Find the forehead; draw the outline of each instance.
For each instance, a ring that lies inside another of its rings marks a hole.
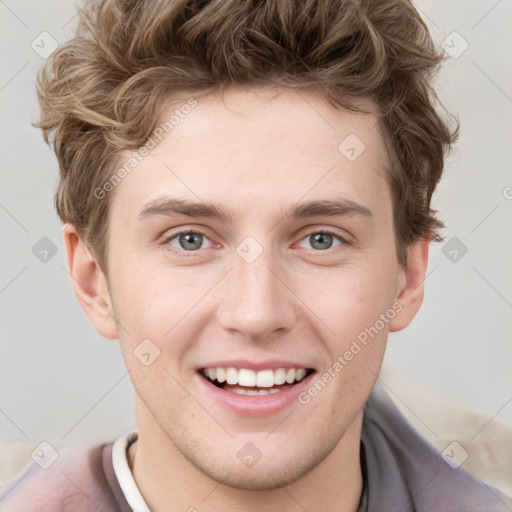
[[[145,205],[165,194],[197,200],[219,203],[242,215],[256,209],[275,214],[302,200],[344,199],[366,204],[374,208],[389,208],[390,196],[385,176],[387,162],[384,144],[375,114],[355,113],[333,107],[318,95],[286,89],[229,89],[222,94],[195,97],[191,96],[170,104],[164,109],[156,132],[162,140],[143,157],[134,169],[116,188],[112,204],[113,209],[122,205],[124,211],[138,214]],[[371,112],[372,105],[368,103],[363,106]],[[127,152],[122,163],[130,158]]]

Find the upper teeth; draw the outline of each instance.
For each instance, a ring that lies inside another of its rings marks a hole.
[[[232,367],[226,368],[218,367],[214,368],[203,369],[203,374],[213,381],[215,380],[221,383],[226,382],[231,385],[236,385],[248,387],[260,387],[269,388],[275,385],[281,385],[286,383],[291,384],[302,380],[306,374],[306,369],[302,368],[298,369],[289,369],[281,368],[273,370],[269,369],[256,372],[252,370],[243,368],[239,369]]]

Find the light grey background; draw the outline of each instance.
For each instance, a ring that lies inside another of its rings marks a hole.
[[[57,163],[53,152],[43,143],[40,133],[29,124],[37,118],[35,75],[43,60],[31,46],[33,40],[43,52],[41,37],[49,44],[47,32],[60,44],[72,36],[76,20],[73,2],[65,0],[0,0],[1,64],[0,69],[1,163],[0,222],[3,236],[0,267],[1,349],[0,356],[0,441],[46,440],[52,443],[110,440],[134,427],[133,392],[116,342],[103,339],[94,331],[74,297],[67,272],[61,234],[61,226],[53,207],[53,195],[57,177]],[[432,247],[423,308],[408,329],[391,337],[384,365],[406,372],[436,393],[512,426],[512,364],[511,323],[512,299],[511,235],[512,199],[511,151],[512,115],[512,4],[510,0],[464,1],[421,0],[417,4],[439,45],[444,39],[453,55],[470,45],[459,57],[450,59],[438,79],[441,97],[450,111],[458,113],[462,129],[456,152],[448,160],[445,178],[436,197],[436,205],[447,225],[446,242],[456,236],[468,249],[463,257],[460,248],[437,244]],[[42,237],[48,237],[59,251],[44,264],[31,250]]]

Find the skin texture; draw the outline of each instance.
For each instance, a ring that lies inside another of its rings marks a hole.
[[[397,263],[391,194],[385,179],[386,154],[376,115],[348,113],[334,108],[312,93],[263,88],[226,90],[224,94],[198,97],[198,103],[113,191],[109,223],[107,279],[71,225],[65,229],[65,240],[76,296],[100,335],[118,340],[135,389],[139,438],[128,453],[135,479],[151,510],[205,510],[357,510],[362,484],[359,456],[362,411],[380,370],[389,331],[402,329],[410,323],[421,304],[429,241],[419,241],[409,248],[406,268]],[[199,384],[197,369],[215,361],[241,359],[258,362],[277,359],[298,362],[322,375],[358,336],[397,303],[400,309],[356,356],[306,406],[296,401],[283,411],[259,418],[231,413],[213,400]],[[149,203],[167,197],[220,204],[232,212],[230,219],[162,215],[138,216]],[[349,200],[369,210],[371,214],[319,215],[308,218],[285,217],[286,211],[304,202],[319,200]],[[349,161],[337,147],[349,134],[355,134],[367,147],[355,161]],[[150,339],[160,350],[159,357],[146,367],[133,353],[143,339]],[[186,252],[175,233],[184,228],[204,234],[202,248]],[[240,243],[250,235],[263,251],[251,264],[236,253]],[[236,454],[249,441],[263,454],[252,468],[242,465]],[[335,233],[331,248],[318,250],[309,236],[326,229]],[[166,119],[179,104],[172,104],[161,118]]]

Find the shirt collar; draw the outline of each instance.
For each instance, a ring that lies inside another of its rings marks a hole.
[[[112,455],[113,468],[118,481],[128,503],[134,512],[150,512],[149,508],[136,484],[128,463],[127,453],[128,447],[138,438],[138,433],[134,431],[124,435],[116,440],[113,444]]]

